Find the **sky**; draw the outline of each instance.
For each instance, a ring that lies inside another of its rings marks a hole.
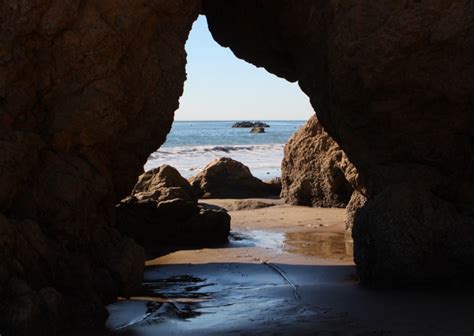
[[[306,120],[314,113],[308,98],[301,90],[296,83],[291,83],[235,57],[230,49],[221,47],[213,39],[208,29],[205,16],[200,16],[194,25],[186,45],[186,50],[188,54],[187,75],[183,95],[180,100],[180,107],[175,116],[175,120]]]

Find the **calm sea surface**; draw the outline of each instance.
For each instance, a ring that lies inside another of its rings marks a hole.
[[[289,139],[306,121],[264,121],[271,126],[266,129],[266,133],[258,134],[251,133],[249,128],[232,128],[234,121],[175,121],[165,144],[158,150],[151,154],[145,166],[146,171],[164,164],[168,164],[177,168],[184,177],[190,177],[196,174],[213,159],[221,157],[230,157],[247,165],[255,176],[264,179],[280,176],[280,166],[283,155],[283,148]]]

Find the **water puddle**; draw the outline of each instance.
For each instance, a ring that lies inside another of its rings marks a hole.
[[[317,308],[302,304],[298,286],[287,273],[294,265],[279,265],[264,261],[260,264],[248,263],[234,263],[182,264],[148,267],[145,273],[142,295],[125,300],[120,300],[108,306],[110,314],[107,326],[116,335],[156,335],[157,333],[169,335],[211,335],[216,330],[222,330],[224,324],[226,332],[238,332],[249,329],[249,324],[263,330],[269,326],[268,321],[290,326],[294,323],[305,323],[321,313]],[[294,232],[286,233],[258,230],[232,232],[227,247],[255,247],[274,250],[280,253],[291,253],[328,258],[349,258],[352,254],[352,245],[344,239],[344,234],[321,232]]]
[[[147,295],[117,302],[108,306],[110,314],[107,326],[115,335],[155,335],[159,333],[167,335],[210,335],[212,330],[219,330],[224,325],[229,332],[241,330],[251,323],[263,328],[269,320],[279,319],[284,322],[296,317],[303,319],[319,314],[317,310],[302,305],[297,294],[295,296],[296,287],[277,266],[258,264],[223,264],[211,264],[193,265],[189,264],[167,265],[147,268],[144,285]]]
[[[259,247],[268,249],[272,249],[281,250],[283,247],[283,243],[285,235],[284,233],[278,232],[258,230],[253,230],[251,231],[234,231],[230,233],[229,240],[229,247]]]
[[[349,259],[353,259],[353,242],[345,237],[345,233],[333,232],[291,232],[285,234],[284,246],[284,250],[289,253],[295,253],[310,256],[315,256],[323,258]]]
[[[232,232],[229,243],[231,247],[261,247],[267,249],[272,249],[277,251],[318,257],[322,258],[343,259],[353,259],[353,244],[352,240],[347,238],[344,233],[336,232],[323,232],[319,231],[313,232],[288,232],[284,233],[278,232],[258,230],[246,231]]]

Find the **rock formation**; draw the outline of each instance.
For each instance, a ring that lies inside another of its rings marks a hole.
[[[357,174],[356,170],[343,151],[331,137],[325,132],[315,116],[312,116],[304,126],[296,132],[285,147],[282,165],[282,190],[281,197],[289,204],[322,207],[345,207],[348,203],[356,183]]]
[[[121,201],[117,207],[117,224],[120,231],[133,238],[147,249],[153,250],[161,243],[171,243],[175,244],[186,243],[213,243],[227,241],[230,230],[230,217],[225,211],[210,209],[198,205],[191,186],[187,180],[183,178],[175,168],[167,165],[163,165],[140,176],[139,180],[133,190],[132,195]]]
[[[184,44],[199,10],[199,1],[187,0],[160,1],[90,0],[52,0],[24,1],[6,0],[0,2],[0,253],[0,332],[4,335],[52,335],[67,328],[102,327],[107,315],[104,305],[114,300],[118,295],[127,296],[142,282],[144,259],[142,248],[118,232],[115,226],[115,204],[130,192],[149,154],[162,144],[170,128],[183,88],[186,58]]]
[[[267,128],[271,126],[269,124],[259,121],[253,122],[251,121],[242,121],[234,123],[232,127],[235,128]]]
[[[250,198],[275,196],[279,194],[274,185],[268,184],[253,176],[248,167],[239,162],[229,158],[224,157],[213,161],[206,166],[198,175],[190,179],[191,184],[196,195],[201,198]]]
[[[348,203],[346,207],[346,216],[345,220],[346,232],[347,234],[351,234],[355,217],[357,210],[361,208],[366,204],[367,198],[357,190],[354,190]]]
[[[172,122],[185,77],[185,40],[200,9],[200,0],[127,1],[53,0],[5,0],[0,3],[0,249],[3,262],[0,267],[0,331],[7,334],[53,334],[61,329],[101,325],[106,316],[103,306],[117,295],[126,295],[142,280],[143,250],[116,230],[114,205],[129,193],[149,154],[163,143]],[[356,214],[354,229],[355,259],[360,277],[366,283],[405,283],[467,278],[474,273],[474,116],[472,112],[474,80],[473,34],[474,10],[472,1],[374,1],[202,0],[202,8],[215,39],[239,57],[299,85],[309,97],[325,130],[335,139],[357,168],[367,202]]]
[[[356,216],[353,233],[356,262],[360,278],[366,283],[384,284],[388,278],[405,283],[469,277],[474,274],[474,116],[472,112],[474,83],[474,36],[471,32],[474,24],[474,4],[469,1],[310,1],[277,1],[203,0],[203,9],[215,40],[225,47],[230,47],[236,56],[292,82],[298,81],[300,87],[308,95],[322,125],[341,147],[357,169],[361,186],[369,199]]]
[[[253,127],[250,131],[250,133],[265,133],[265,128],[261,127]]]

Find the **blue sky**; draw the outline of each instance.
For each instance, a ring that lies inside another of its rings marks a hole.
[[[186,48],[188,54],[187,75],[188,79],[185,84],[184,93],[180,100],[180,107],[175,116],[175,120],[242,120],[246,119],[279,120],[306,120],[314,113],[307,97],[300,89],[296,83],[290,83],[269,73],[265,70],[254,66],[234,56],[230,49],[223,48],[214,41],[207,27],[207,22],[205,16],[200,16],[194,25],[187,43]]]

